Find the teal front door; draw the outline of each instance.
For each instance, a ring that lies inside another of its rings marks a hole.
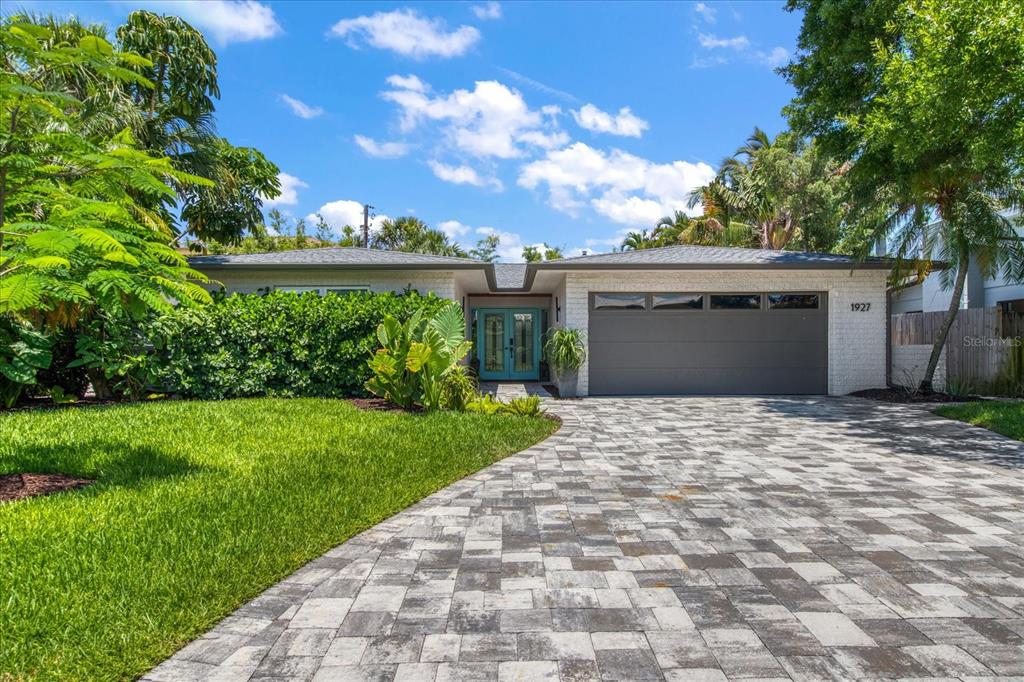
[[[540,342],[540,309],[477,309],[477,347],[480,366],[480,378],[486,380],[539,380]]]

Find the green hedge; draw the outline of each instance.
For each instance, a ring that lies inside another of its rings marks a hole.
[[[379,345],[374,334],[387,313],[404,320],[417,308],[431,315],[449,302],[433,295],[356,293],[322,296],[313,293],[274,292],[267,295],[233,295],[199,310],[179,310],[155,323],[151,337],[157,349],[152,359],[152,374],[163,391],[189,397],[212,399],[257,396],[280,396],[337,397],[367,395],[363,385],[370,375],[367,361]]]

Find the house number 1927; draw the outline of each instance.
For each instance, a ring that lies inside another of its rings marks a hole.
[[[851,311],[856,312],[868,312],[871,308],[871,302],[856,302],[851,304]]]

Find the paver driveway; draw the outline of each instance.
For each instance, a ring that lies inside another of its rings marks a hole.
[[[1015,442],[911,408],[846,399],[637,398],[552,402],[565,423],[557,435],[440,492],[335,549],[261,595],[149,674],[147,679],[442,680],[597,680],[767,678],[965,677],[1024,674],[1024,448]]]

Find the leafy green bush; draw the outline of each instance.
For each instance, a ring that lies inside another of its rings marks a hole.
[[[481,394],[466,404],[466,411],[489,415],[498,414],[502,409],[504,405],[501,401],[496,399],[491,394]]]
[[[574,372],[581,367],[586,358],[586,336],[582,330],[574,328],[559,328],[550,332],[544,347],[544,353],[551,367],[557,375],[565,372]]]
[[[458,411],[465,411],[467,404],[477,396],[478,384],[476,377],[471,369],[464,365],[456,365],[442,378],[441,395],[442,408]]]
[[[451,302],[430,317],[423,316],[421,311],[414,312],[404,324],[389,314],[377,328],[377,337],[381,345],[368,364],[374,375],[365,384],[369,391],[404,408],[418,405],[429,411],[441,409],[443,405],[443,392],[445,379],[451,372],[460,372],[458,364],[470,350],[471,344],[465,338],[464,316],[459,306]]]
[[[217,399],[252,396],[313,397],[338,397],[365,395],[364,384],[371,375],[367,361],[377,347],[376,328],[388,316],[405,321],[415,313],[430,315],[452,303],[432,295],[357,292],[322,297],[314,293],[273,292],[265,296],[234,294],[201,309],[180,309],[158,318],[150,338],[150,363],[138,371],[152,374],[156,381],[153,390],[206,399]]]
[[[529,416],[533,417],[542,415],[544,411],[541,407],[541,399],[537,396],[523,396],[513,398],[503,405],[499,411],[505,414],[520,416]]]
[[[27,324],[18,321],[4,314],[0,319],[0,405],[10,408],[17,403],[25,389],[35,385],[40,371],[49,369],[52,358],[52,338],[33,329]]]

